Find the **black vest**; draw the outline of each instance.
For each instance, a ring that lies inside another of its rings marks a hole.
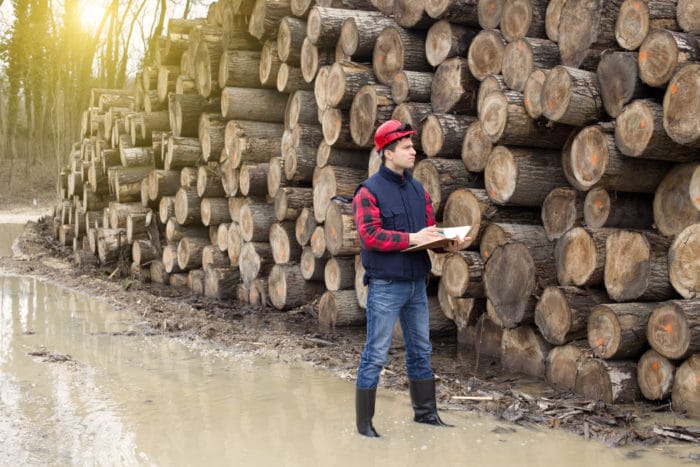
[[[403,232],[414,233],[426,227],[426,204],[425,191],[422,185],[414,179],[408,170],[404,171],[403,177],[382,165],[380,170],[361,184],[369,190],[375,198],[380,211],[383,229]],[[367,284],[369,278],[373,278],[389,280],[415,280],[424,279],[431,269],[430,259],[426,251],[403,253],[399,251],[385,251],[367,250],[363,248],[361,252],[362,263],[366,271],[363,281]]]

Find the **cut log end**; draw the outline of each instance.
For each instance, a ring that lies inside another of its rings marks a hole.
[[[679,233],[669,249],[668,256],[669,277],[671,283],[676,291],[683,297],[687,299],[700,298],[700,268],[698,268],[698,261],[700,261],[700,223],[696,223],[689,226]]]
[[[683,307],[677,302],[671,301],[659,305],[655,308],[650,317],[647,326],[647,338],[651,347],[665,357],[671,359],[680,359],[686,356],[693,343],[691,342],[692,334],[691,325],[685,313]]]
[[[637,381],[642,394],[647,400],[658,401],[664,400],[670,397],[674,378],[675,366],[668,359],[663,357],[653,350],[647,350],[639,360],[637,366]]]
[[[630,231],[618,231],[608,237],[606,243],[606,255],[604,279],[607,292],[614,300],[621,301],[634,299],[643,294],[647,287],[650,268],[651,251],[649,244],[642,234]]]
[[[555,251],[557,274],[560,285],[576,285],[581,286],[586,285],[596,267],[597,259],[597,254],[595,242],[585,229],[579,227],[575,227],[567,232],[558,240]]]
[[[641,44],[648,33],[650,20],[649,15],[649,8],[646,2],[634,0],[629,0],[623,2],[618,13],[615,26],[615,37],[619,46],[627,50],[636,50]]]

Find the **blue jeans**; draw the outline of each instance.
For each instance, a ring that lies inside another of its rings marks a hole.
[[[386,364],[395,322],[400,319],[406,350],[406,363],[409,380],[433,379],[433,373],[430,365],[431,345],[429,338],[429,315],[425,280],[407,281],[369,279],[366,313],[367,317],[367,335],[357,374],[356,387],[364,389],[377,387],[380,373]]]

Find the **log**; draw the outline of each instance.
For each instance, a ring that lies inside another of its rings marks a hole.
[[[235,269],[227,267],[210,267],[205,270],[204,287],[204,295],[207,297],[220,300],[228,300],[236,297],[236,290],[235,286],[240,279],[240,273]]]
[[[241,279],[246,283],[250,284],[255,279],[259,277],[265,277],[269,275],[273,267],[274,263],[270,244],[265,242],[246,242],[241,246],[238,265],[240,272]]]
[[[695,37],[691,34],[663,29],[654,29],[646,36],[639,49],[638,59],[639,63],[639,75],[642,81],[650,86],[657,87],[664,87],[676,73],[680,66],[686,63],[691,63],[700,59],[700,48]]]
[[[526,81],[535,69],[550,69],[559,64],[559,50],[556,43],[545,39],[541,39],[530,37],[524,37],[509,43],[505,48],[503,59],[502,72],[503,78],[508,87],[516,91],[523,92],[525,88]]]
[[[207,239],[209,238],[208,229],[200,225],[187,226],[181,225],[173,218],[169,218],[165,227],[165,239],[170,244],[177,244],[182,239],[186,237],[192,238],[195,237],[199,237]]]
[[[308,245],[303,247],[302,253],[300,259],[300,265],[301,273],[305,280],[310,281],[324,281],[325,266],[330,257],[331,256],[325,256],[318,258],[314,255],[311,246]]]
[[[233,86],[245,88],[252,88],[261,87],[260,76],[252,71],[257,70],[259,73],[261,53],[257,51],[235,50],[228,49],[224,51],[219,64],[218,73],[218,90],[222,89],[228,86]]]
[[[642,100],[635,100],[622,109],[615,122],[615,144],[624,156],[648,159],[664,160],[676,162],[687,162],[697,159],[698,149],[678,144],[669,137],[663,127],[663,107],[651,98]]]
[[[670,398],[674,379],[674,375],[676,368],[668,359],[660,355],[651,348],[641,356],[637,364],[637,382],[640,388],[641,393],[646,399],[654,401],[660,401]]]
[[[501,21],[503,8],[506,0],[478,0],[477,5],[477,14],[479,26],[483,29],[495,29],[499,27]]]
[[[617,230],[606,228],[591,228],[575,227],[565,233],[557,242],[555,249],[555,256],[558,280],[561,285],[592,286],[603,286],[606,252],[605,247],[608,237]]]
[[[563,148],[572,131],[572,127],[567,125],[547,123],[532,119],[525,108],[523,94],[515,91],[502,91],[494,90],[487,95],[481,105],[479,113],[479,118],[485,135],[494,143],[498,142],[507,145],[516,145],[557,149]]]
[[[477,356],[481,354],[492,357],[501,357],[502,338],[504,332],[502,328],[491,321],[486,313],[482,313],[477,320],[475,327],[475,335],[474,350]]]
[[[434,111],[430,103],[425,103],[409,102],[397,105],[392,112],[391,118],[410,124],[413,129],[420,135],[422,130],[422,120]],[[422,150],[420,138],[414,138],[414,147],[418,151]]]
[[[618,117],[625,105],[633,99],[645,96],[647,91],[640,78],[638,72],[636,52],[614,52],[608,54],[604,54],[596,70],[601,96],[606,112],[613,117]]]
[[[484,263],[479,253],[471,251],[460,251],[448,256],[445,261],[440,282],[446,293],[453,297],[484,298],[484,288],[482,280],[484,269]]]
[[[309,124],[314,124],[318,122],[318,107],[316,103],[314,93],[309,91],[298,90],[290,94],[285,111],[284,129],[293,129],[298,123]]]
[[[350,197],[354,196],[355,190],[360,183],[366,179],[366,172],[361,170],[337,166],[328,165],[319,169],[314,173],[313,188],[313,205],[315,220],[320,223],[324,222],[332,196],[343,196]]]
[[[386,16],[380,12],[374,11],[361,11],[357,10],[354,17],[347,18],[342,25],[338,41],[344,54],[356,60],[368,61],[371,59],[375,43],[384,28],[397,25],[394,19]],[[393,0],[391,2],[393,9]]]
[[[175,197],[175,218],[180,225],[184,225],[201,224],[201,199],[197,195],[197,187],[190,187],[188,188],[180,188]]]
[[[435,113],[446,113],[453,112],[474,115],[476,108],[478,92],[478,82],[471,74],[466,60],[460,57],[453,57],[442,62],[436,71],[431,84],[431,91],[430,100]]]
[[[108,217],[109,222],[105,222],[105,225],[109,225],[111,229],[126,228],[128,216],[131,214],[145,213],[147,209],[143,207],[140,202],[128,203],[111,202],[108,209],[109,212]]]
[[[150,276],[151,282],[159,284],[169,284],[169,274],[166,270],[164,266],[162,261],[158,259],[154,259],[154,260],[150,262]]]
[[[636,362],[625,360],[615,361],[596,359],[592,358],[587,360],[580,365],[577,372],[575,388],[577,393],[589,399],[609,403],[622,403],[635,401],[641,396],[637,383]]]
[[[230,267],[230,262],[228,256],[225,251],[220,250],[217,245],[206,245],[202,251],[202,269],[205,270],[210,266],[215,267]]]
[[[647,322],[655,306],[655,303],[617,303],[615,304],[602,304],[595,307],[592,311],[588,320],[587,331],[589,345],[592,349],[595,356],[605,359],[637,358],[647,349],[647,340],[646,336]]]
[[[403,28],[426,29],[436,21],[429,16],[425,10],[425,6],[426,0],[410,1],[412,0],[394,0],[394,6],[393,13],[397,23]]]
[[[468,25],[475,28],[480,26],[479,18],[479,11],[483,6],[479,4],[486,2],[475,0],[458,1],[452,0],[426,0],[424,8],[426,13],[432,18],[450,22],[454,24]],[[486,26],[481,27],[486,28]]]
[[[603,116],[604,108],[600,91],[595,73],[560,65],[553,68],[549,73],[542,87],[541,98],[543,115],[551,120],[575,126],[583,126],[591,122],[598,120]]]
[[[695,354],[678,367],[675,374],[674,381],[671,397],[673,410],[679,413],[684,413],[691,417],[697,418],[700,417],[700,397],[697,396],[700,393],[698,380],[700,380],[700,355]]]
[[[504,80],[502,75],[490,75],[486,77],[480,82],[477,95],[477,116],[481,114],[481,108],[486,97],[493,91],[508,91],[509,89]]]
[[[607,292],[612,299],[618,301],[638,300],[657,301],[677,297],[676,293],[669,281],[667,254],[670,244],[670,240],[657,234],[649,232],[635,232],[622,230],[611,234],[606,241],[606,257],[604,277],[604,281]]]
[[[338,257],[332,256],[326,263],[324,270],[324,280],[325,288],[329,291],[337,291],[347,289],[354,287],[355,276],[354,263],[355,261],[354,256],[348,256]],[[353,290],[353,297],[356,302],[356,298]]]
[[[301,187],[280,187],[275,196],[274,206],[276,219],[280,222],[287,220],[291,220],[296,221],[304,208],[312,205],[313,199],[313,189]]]
[[[468,67],[472,75],[479,81],[483,80],[486,76],[500,74],[502,67],[502,63],[505,50],[506,42],[500,31],[488,29],[480,32],[476,35],[472,41],[467,54]]]
[[[543,111],[541,98],[543,85],[546,80],[549,70],[543,70],[537,69],[532,72],[525,83],[523,91],[523,101],[526,111],[534,119],[536,120],[543,116]]]
[[[175,288],[183,288],[188,287],[189,289],[188,282],[188,273],[171,273],[168,277],[168,286]]]
[[[202,249],[209,244],[209,238],[199,237],[184,237],[178,242],[177,249],[177,262],[180,271],[187,271],[194,269],[201,268],[202,262]]]
[[[277,47],[279,58],[282,62],[295,66],[299,66],[301,55],[301,49],[303,41],[306,36],[307,23],[304,20],[287,16],[282,19],[279,26],[277,37]]]
[[[303,246],[306,246],[309,242],[313,233],[317,226],[315,217],[313,212],[313,208],[303,207],[296,221],[295,228],[295,237],[298,243]]]
[[[338,256],[353,256],[360,253],[360,244],[352,212],[352,208],[349,203],[331,202],[328,206],[324,223],[324,236],[326,243],[326,248],[331,255]]]
[[[464,134],[469,126],[477,120],[474,116],[443,114],[429,114],[423,122],[421,133],[421,147],[426,156],[431,157],[437,156],[444,157],[461,157],[461,144],[464,138]]]
[[[159,207],[159,219],[162,224],[167,223],[168,219],[175,216],[174,209],[174,203],[175,199],[174,196],[165,196],[160,200]]]
[[[489,223],[500,222],[508,222],[533,225],[540,223],[540,213],[538,209],[501,206],[497,205],[491,200],[483,189],[474,189],[460,188],[450,194],[445,205],[442,218],[444,226],[455,226],[468,225],[472,226],[467,235],[472,239],[467,242],[466,246],[478,244],[484,231]]]
[[[230,158],[226,158],[219,166],[219,170],[221,174],[221,183],[227,197],[233,197],[237,195],[239,190],[240,175],[238,169],[234,167],[234,163]]]
[[[605,292],[592,289],[586,290],[575,287],[546,287],[542,293],[535,309],[535,323],[547,342],[556,345],[563,345],[576,340],[586,338],[587,334],[587,323],[592,310],[598,305],[609,301]]]
[[[211,168],[207,166],[200,166],[197,170],[196,191],[198,198],[209,198],[224,197],[226,194],[221,181],[221,173],[217,170]]]
[[[269,306],[269,298],[267,282],[267,278],[259,278],[254,280],[253,280],[249,287],[249,304],[254,305]]]
[[[538,251],[537,258],[545,261],[553,252],[553,248],[551,243],[547,239],[543,228],[539,225],[518,224],[508,223],[509,219],[504,220],[506,221],[489,223],[484,230],[479,245],[480,254],[486,263],[498,247],[502,246],[508,243],[515,242],[526,244],[529,249],[534,252]]]
[[[483,188],[483,183],[481,175],[467,171],[460,159],[451,159],[431,158],[425,159],[416,164],[413,175],[415,179],[421,183],[430,196],[433,211],[437,219],[442,218],[443,213],[446,202],[452,192],[461,188]]]
[[[425,41],[426,35],[423,31],[413,30],[407,30],[400,27],[387,26],[380,34],[376,40],[372,58],[372,64],[374,72],[379,82],[386,85],[390,85],[397,72],[404,70],[417,71],[430,71],[431,67],[425,56]]]
[[[358,169],[366,169],[369,161],[369,152],[362,150],[343,149],[331,146],[324,141],[318,147],[316,158],[316,166],[320,168],[331,165],[343,166]]]
[[[340,36],[343,24],[346,19],[354,16],[354,11],[346,9],[319,7],[321,6],[314,6],[309,11],[307,22],[306,36],[312,45],[319,47],[334,47]]]
[[[269,169],[269,164],[265,163],[254,164],[246,163],[242,165],[240,172],[240,191],[243,196],[264,197],[267,193],[267,173]]]
[[[350,130],[352,138],[358,147],[365,148],[371,147],[373,143],[373,135],[379,125],[390,118],[393,103],[390,97],[391,90],[387,86],[377,85],[362,86],[353,99],[350,111]]]
[[[286,16],[291,16],[290,0],[256,0],[252,11],[250,17],[248,28],[250,35],[260,40],[276,36],[279,25],[282,19]]]
[[[276,41],[269,40],[264,43],[260,54],[259,71],[258,76],[260,84],[260,87],[276,89],[278,72],[282,62],[279,58],[278,47]]]
[[[337,148],[350,149],[360,149],[353,140],[348,123],[350,120],[350,116],[348,112],[340,109],[332,108],[327,108],[323,113],[321,120],[324,139],[323,143],[329,146],[333,146]]]
[[[503,7],[500,28],[504,36],[508,42],[513,42],[524,37],[545,38],[545,15],[547,4],[547,0],[506,0]]]
[[[312,252],[315,257],[320,258],[329,254],[326,247],[325,236],[325,231],[322,225],[318,225],[314,230],[309,241],[309,245],[311,246]]]
[[[221,101],[221,113],[226,120],[250,120],[262,122],[279,123],[284,123],[284,113],[288,96],[271,89],[255,89],[235,87],[227,87],[222,90]]]
[[[217,94],[221,91],[219,86],[220,64],[224,49],[220,37],[218,41],[201,41],[197,47],[194,60],[195,72],[193,76],[197,91],[203,98],[208,98],[213,94]]]
[[[228,208],[228,200],[224,197],[209,197],[207,198],[202,198],[200,208],[202,224],[206,226],[217,226],[222,223],[230,222],[231,220],[230,214]]]
[[[240,255],[243,244],[243,241],[240,234],[240,228],[239,224],[235,222],[231,222],[227,235],[227,248],[226,250],[231,267],[239,267]]]
[[[425,53],[428,61],[432,66],[437,67],[445,60],[452,57],[461,56],[465,56],[473,39],[476,35],[478,31],[472,27],[467,27],[461,24],[453,23],[443,19],[433,24],[427,32]],[[435,2],[426,1],[426,6],[431,3],[437,3]]]
[[[409,71],[399,71],[391,82],[391,93],[392,99],[397,105],[407,101],[416,102],[421,102],[425,103],[430,102],[433,74],[429,72]]]
[[[651,347],[663,357],[673,360],[684,360],[700,350],[700,298],[690,300],[674,300],[659,304],[654,307],[646,327],[646,337]]]
[[[700,34],[700,13],[699,15],[697,5],[694,0],[678,0],[676,11],[676,17],[679,27],[684,31],[695,34]]]
[[[131,246],[126,240],[126,230],[123,228],[113,228],[109,229],[103,228],[98,228],[96,232],[97,238],[97,255],[101,265],[108,265],[123,260],[127,260],[130,256],[131,250]]]
[[[556,43],[559,37],[559,25],[563,8],[567,0],[550,0],[545,11],[545,33],[548,39]]]
[[[547,355],[545,373],[545,380],[550,384],[561,390],[572,391],[575,389],[576,376],[578,367],[587,357],[584,341],[577,341],[569,344],[553,347]]]
[[[322,290],[322,286],[320,283],[307,281],[303,278],[298,264],[276,264],[271,270],[268,281],[270,300],[271,304],[276,308],[280,310],[285,310],[304,305],[311,302]]]
[[[700,117],[698,91],[700,87],[698,77],[700,73],[700,64],[694,63],[682,67],[673,77],[669,83],[664,96],[663,105],[664,112],[663,125],[667,133],[675,142],[696,148],[700,147]]]
[[[330,107],[345,109],[350,109],[353,98],[362,86],[377,84],[372,69],[364,65],[358,64],[351,62],[336,62],[329,69],[323,93],[325,97],[325,103]]]
[[[128,212],[126,222],[127,242],[132,243],[136,240],[149,238],[148,229],[149,225],[153,222],[153,214],[150,209],[146,211],[134,212]],[[78,224],[76,220],[76,227]]]
[[[299,90],[313,91],[313,84],[306,81],[302,73],[301,67],[293,67],[285,63],[280,65],[277,77],[276,88],[279,92],[289,94]]]
[[[220,223],[217,228],[217,237],[216,235],[217,240],[215,244],[221,252],[226,252],[228,245],[228,232],[230,228],[230,222],[228,223]],[[230,218],[230,212],[229,215]]]
[[[281,140],[284,133],[284,125],[280,123],[271,123],[248,120],[229,120],[226,125],[225,136],[225,145],[234,168],[239,168],[243,162],[260,163],[269,162],[272,157],[281,154],[282,147]]]
[[[599,49],[612,48],[616,47],[615,34],[615,20],[621,4],[624,0],[615,0],[586,2],[582,0],[567,0],[562,8],[559,19],[558,40],[562,64],[566,66],[575,68],[581,65],[590,49]]]
[[[569,187],[560,187],[552,190],[546,197],[542,205],[542,221],[548,240],[556,240],[569,230],[574,227],[581,224],[584,216],[584,197],[581,192]]]
[[[532,326],[522,326],[512,329],[504,329],[501,342],[501,359],[503,367],[508,370],[524,373],[528,375],[537,377],[544,378],[545,374],[545,364],[547,356],[552,346],[543,339]]]
[[[691,181],[694,173],[700,165],[699,161],[676,165],[665,175],[656,189],[653,204],[654,224],[663,235],[670,236],[676,235],[689,225],[700,222],[700,210],[697,210],[689,194]]]
[[[697,252],[700,245],[700,224],[695,223],[689,226],[678,234],[672,244],[668,252],[668,261],[669,275],[671,283],[677,292],[683,297],[687,299],[700,298],[700,274],[698,274],[697,261]]]
[[[323,294],[319,302],[319,315],[318,313],[319,324],[324,328],[332,328],[342,326],[356,326],[364,324],[366,320],[364,310],[359,306],[354,290],[345,290],[331,291],[329,290]]]
[[[180,174],[178,170],[153,170],[149,173],[148,180],[148,198],[153,201],[159,200],[167,196],[174,196],[179,188]]]
[[[490,254],[484,272],[484,284],[486,295],[500,321],[501,325],[506,328],[513,328],[522,323],[531,321],[534,314],[535,303],[532,294],[536,288],[536,280],[535,263],[526,245],[519,242],[512,242],[498,248]]]
[[[205,282],[205,273],[203,269],[194,269],[188,271],[187,278],[187,284],[191,291],[193,295],[204,295]]]
[[[648,230],[652,228],[654,222],[653,215],[653,198],[649,195],[618,192],[609,192],[602,188],[593,188],[586,194],[583,211],[585,224],[594,229],[605,227]]]
[[[211,160],[216,162],[225,146],[225,136],[226,122],[219,114],[204,113],[200,116],[198,136],[202,151],[202,157],[205,162]]]
[[[295,227],[295,223],[290,221],[278,222],[272,224],[269,231],[269,240],[275,264],[283,264],[295,261],[301,256],[302,248],[294,239]]]
[[[618,45],[627,50],[637,50],[651,29],[666,28],[677,30],[678,26],[675,20],[678,0],[653,0],[646,2],[635,2],[631,0],[625,0],[620,7],[615,26],[615,37]]]
[[[651,193],[655,191],[661,182],[669,167],[667,163],[660,161],[630,158],[623,156],[615,145],[614,136],[606,132],[599,126],[593,125],[574,132],[562,151],[562,162],[566,178],[571,185],[580,190],[585,191],[597,187],[620,191],[631,192]]]
[[[549,192],[558,187],[568,185],[561,167],[561,157],[556,151],[515,147],[498,146],[493,149],[485,168],[484,177],[487,192],[490,198],[497,203],[524,206],[541,206]]]
[[[314,80],[319,70],[324,66],[331,65],[335,60],[334,54],[331,54],[331,49],[320,48],[312,44],[308,37],[304,39],[302,47],[301,62],[300,66],[303,78],[310,83]]]
[[[199,121],[200,116],[204,113],[217,113],[221,111],[221,101],[219,97],[215,98],[205,99],[198,94],[193,92],[181,94],[176,94],[173,112],[175,121],[172,129],[174,137],[198,137]]]
[[[243,205],[240,210],[240,217],[239,221],[242,239],[247,242],[259,242],[268,241],[270,228],[275,221],[274,208],[273,204],[262,201],[253,201]]]
[[[481,122],[477,120],[469,125],[465,134],[462,146],[461,157],[462,161],[467,169],[472,172],[484,172],[488,158],[492,152],[493,144],[483,130]]]

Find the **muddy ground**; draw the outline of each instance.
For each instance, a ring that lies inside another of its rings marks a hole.
[[[271,308],[211,300],[190,294],[189,290],[138,281],[111,268],[78,267],[74,264],[72,251],[55,243],[52,238],[53,222],[48,216],[36,222],[29,222],[13,247],[15,258],[0,258],[0,271],[37,277],[109,302],[116,308],[131,310],[149,324],[150,332],[189,338],[203,338],[236,350],[261,354],[283,361],[302,361],[326,369],[347,380],[354,380],[364,338],[364,330],[359,328],[324,330],[318,327],[315,302],[284,313]],[[498,361],[458,348],[453,339],[434,341],[433,367],[439,380],[438,395],[440,406],[447,410],[465,410],[491,414],[502,420],[530,428],[562,429],[615,446],[633,444],[700,443],[700,428],[697,421],[674,416],[668,403],[658,405],[642,402],[632,405],[609,405],[587,401],[572,394],[559,392],[530,377],[502,372]],[[389,363],[381,379],[382,390],[398,391],[407,395],[407,382],[402,349],[397,345],[390,353]],[[700,452],[689,460],[700,461]]]

